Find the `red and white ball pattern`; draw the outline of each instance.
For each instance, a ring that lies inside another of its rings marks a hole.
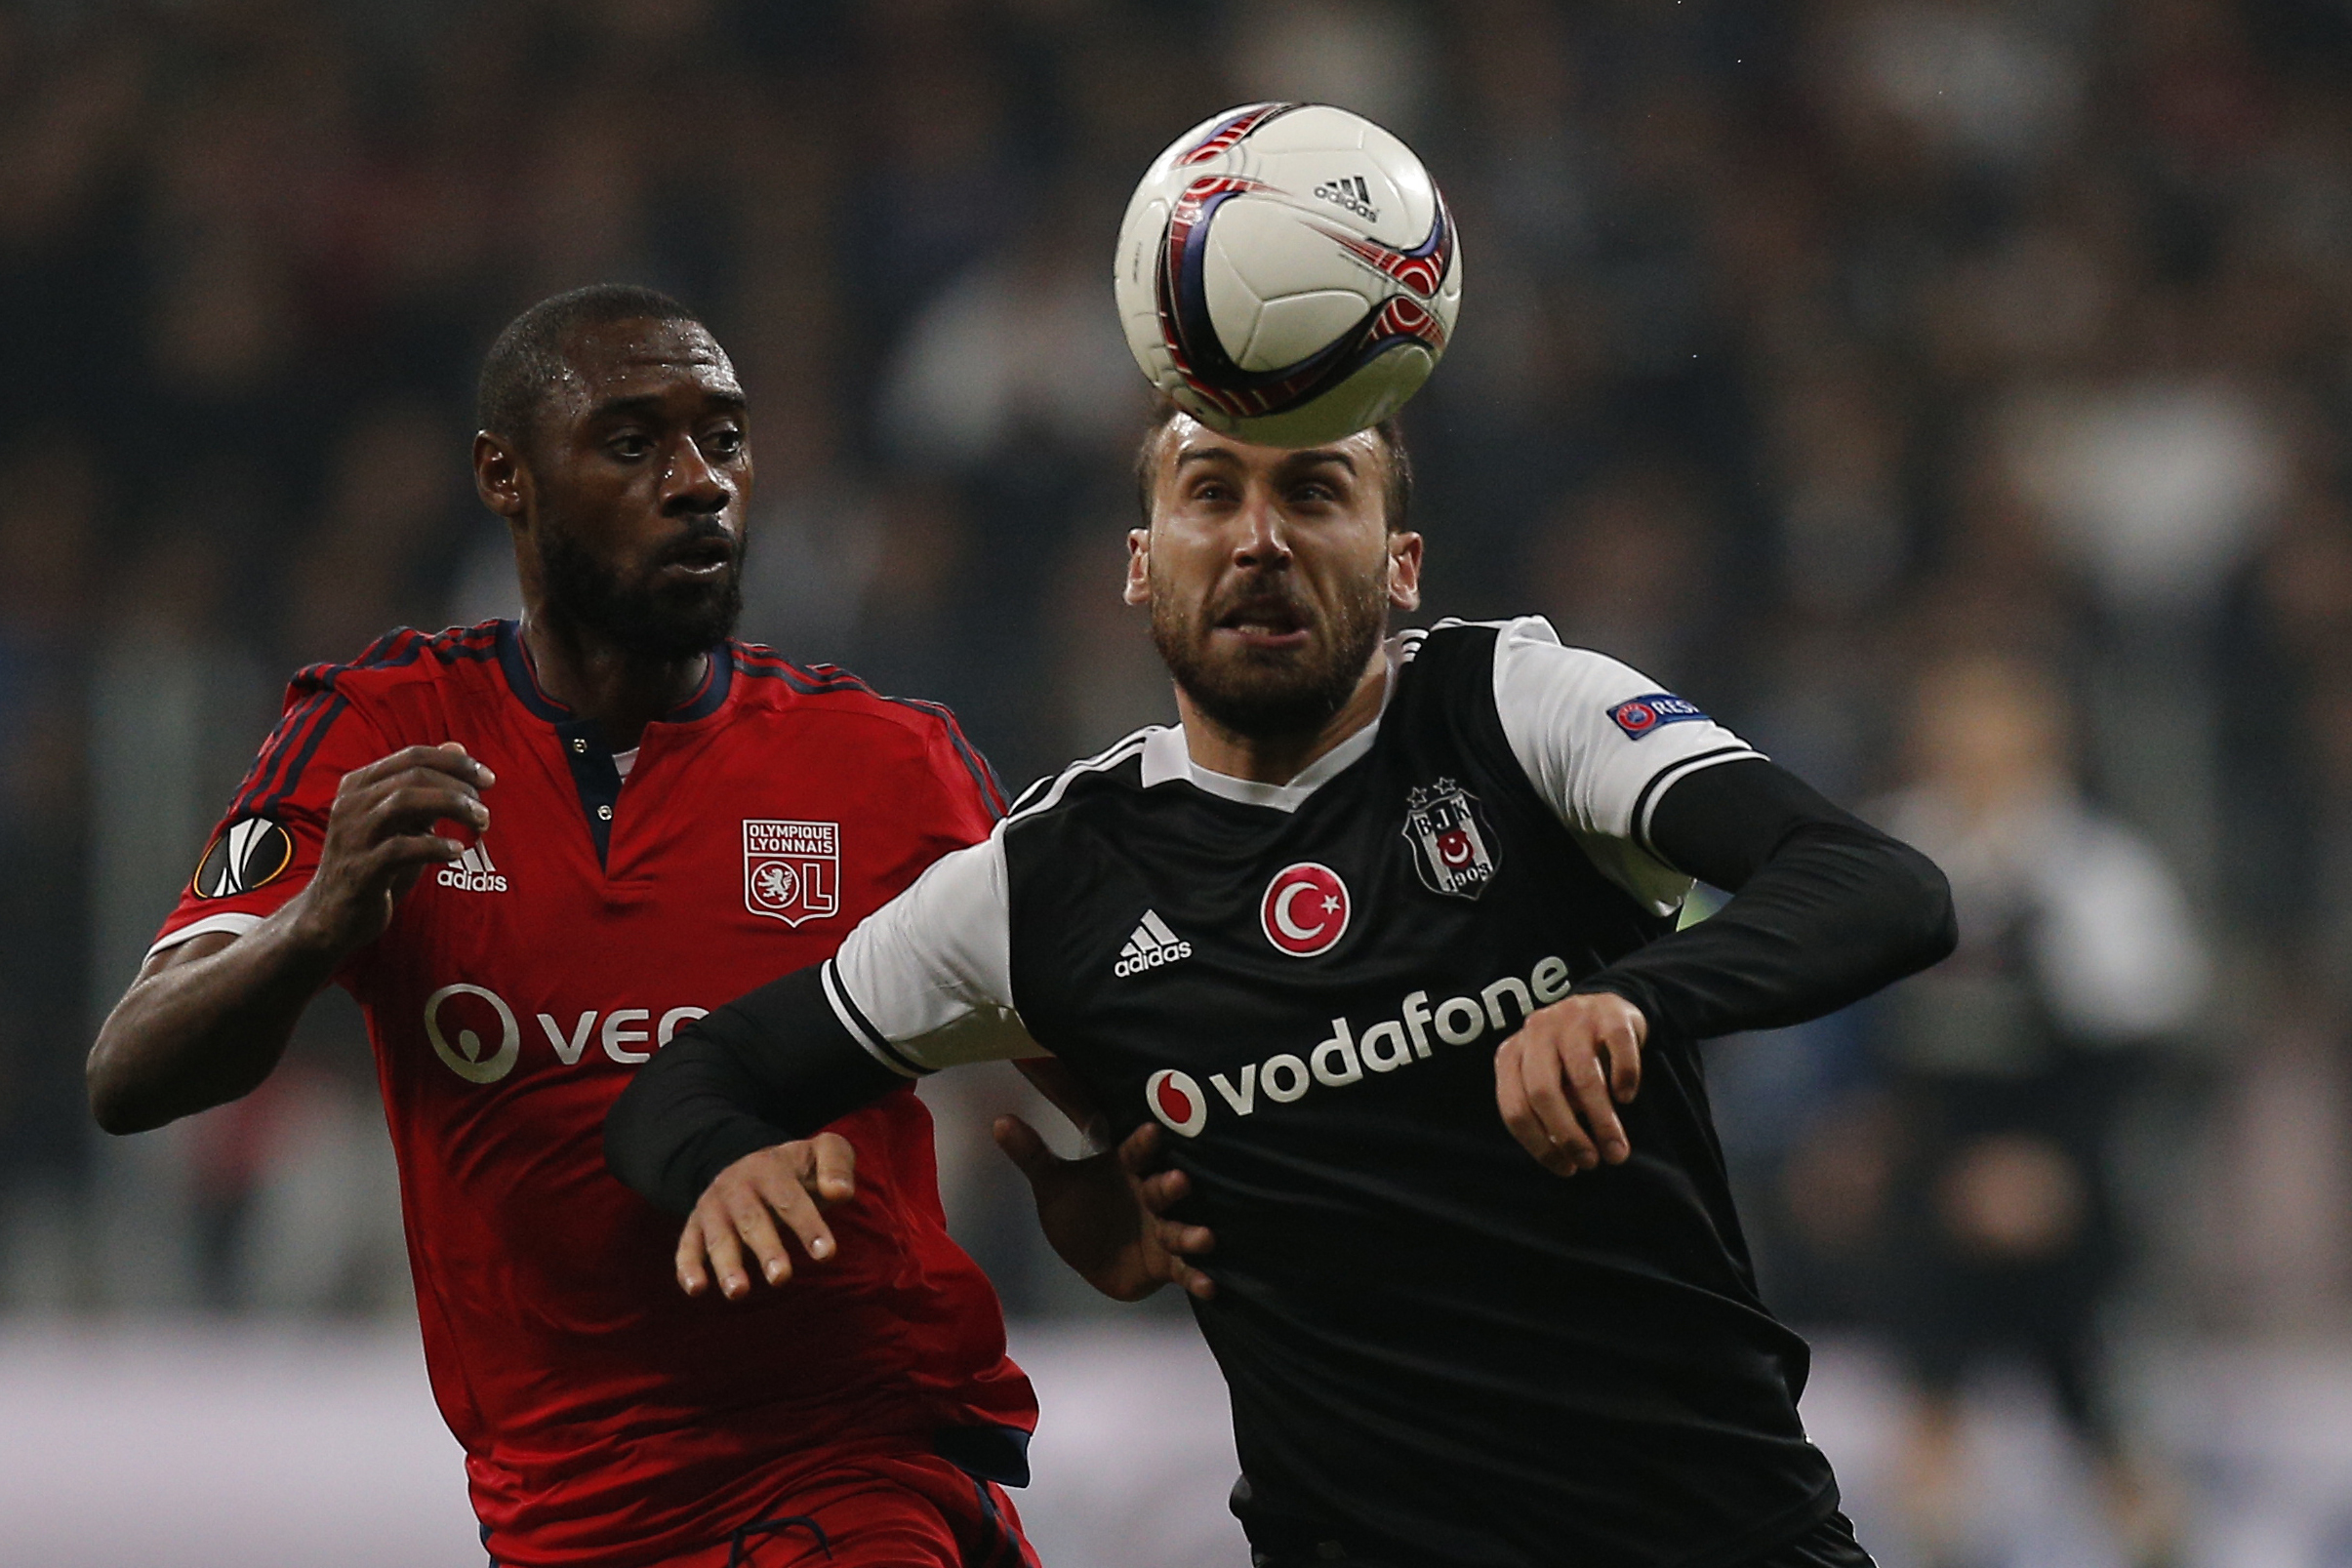
[[[1188,132],[1154,161],[1130,202],[1120,234],[1114,286],[1129,346],[1152,383],[1211,428],[1272,446],[1304,446],[1335,440],[1392,416],[1431,375],[1453,331],[1462,287],[1459,243],[1443,199],[1419,160],[1393,135],[1359,116],[1329,105],[1266,103],[1226,111]]]

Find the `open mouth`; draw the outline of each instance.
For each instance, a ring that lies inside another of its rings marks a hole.
[[[699,577],[714,576],[723,572],[733,561],[735,551],[732,541],[723,537],[710,537],[690,542],[666,553],[662,563],[663,569]]]
[[[1212,629],[1253,648],[1279,649],[1306,645],[1312,632],[1309,620],[1295,604],[1286,599],[1262,599],[1241,603],[1217,619]]]

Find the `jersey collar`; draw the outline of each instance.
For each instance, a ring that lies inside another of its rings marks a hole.
[[[1181,780],[1209,794],[1242,804],[1294,813],[1319,788],[1371,751],[1382,724],[1379,715],[1310,765],[1285,784],[1274,784],[1229,777],[1200,767],[1191,759],[1181,724],[1147,731],[1141,761],[1144,788]],[[1400,664],[1399,640],[1393,639],[1387,644],[1388,673],[1382,700],[1382,716],[1394,693]]]
[[[578,717],[573,711],[550,697],[542,689],[520,634],[517,621],[500,621],[497,641],[499,662],[512,694],[533,714],[551,723],[562,723]],[[710,649],[705,682],[693,696],[662,716],[662,722],[685,723],[704,718],[719,711],[731,688],[735,665],[730,642],[722,641]]]

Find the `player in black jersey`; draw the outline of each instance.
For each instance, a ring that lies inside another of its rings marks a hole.
[[[1156,1273],[1182,1274],[1230,1387],[1242,1474],[1234,1499],[1260,1564],[1358,1563],[1507,1568],[1866,1564],[1796,1413],[1808,1352],[1758,1300],[1703,1091],[1699,1039],[1815,1017],[1943,956],[1955,940],[1947,889],[1932,864],[1834,807],[1685,702],[1602,655],[1563,647],[1540,619],[1386,635],[1390,612],[1416,608],[1422,541],[1403,527],[1408,472],[1393,429],[1298,452],[1246,446],[1171,415],[1146,446],[1147,524],[1132,534],[1128,600],[1148,606],[1184,723],[1145,730],[1032,789],[987,842],[947,858],[854,932],[831,962],[759,989],[687,1029],[640,1074],[607,1122],[607,1155],[625,1181],[689,1218],[679,1248],[681,1282],[749,1290],[747,1251],[763,1263],[821,1222],[791,1177],[791,1144],[908,1078],[969,1060],[1049,1054],[1113,1114],[1160,1127],[1176,1173],[1153,1179],[1165,1221],[1122,1207],[1118,1247],[1079,1261],[1115,1291]],[[1694,876],[1734,892],[1715,918],[1677,932],[1675,915]],[[1032,1178],[1069,1197],[1054,1162],[1014,1134]]]

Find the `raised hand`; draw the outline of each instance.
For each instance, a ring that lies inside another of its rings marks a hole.
[[[462,744],[451,742],[434,746],[412,745],[344,776],[331,808],[317,868],[295,904],[294,919],[314,945],[339,954],[350,952],[381,935],[390,923],[398,901],[428,865],[458,860],[467,846],[434,830],[442,821],[464,824],[478,834],[491,819],[480,793],[496,783],[492,771],[466,754]]]

